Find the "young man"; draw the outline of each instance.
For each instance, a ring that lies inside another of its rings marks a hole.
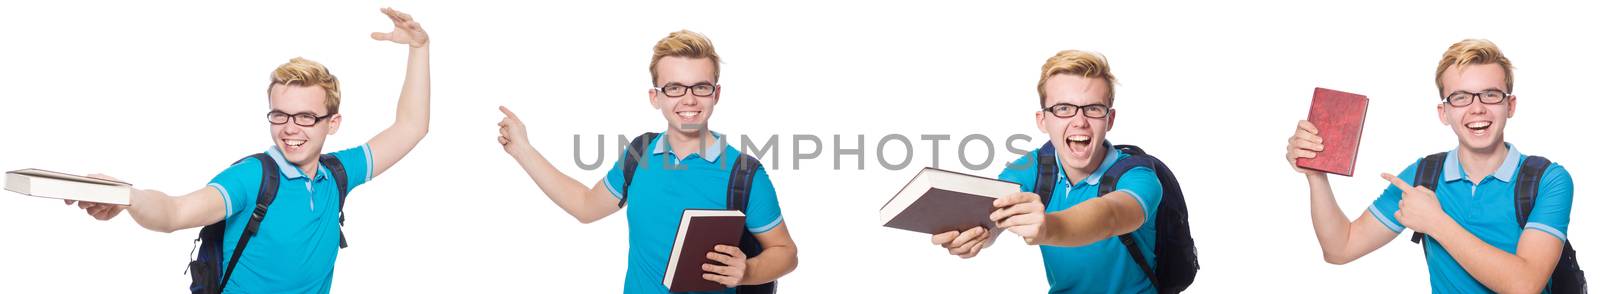
[[[1040,151],[1036,150],[1013,162],[999,177],[1003,180],[1019,183],[1024,191],[996,200],[994,206],[1000,209],[991,216],[998,226],[1023,237],[1026,243],[1040,245],[1051,293],[1156,293],[1153,284],[1116,236],[1132,233],[1149,264],[1154,264],[1154,214],[1162,196],[1162,188],[1154,171],[1143,167],[1131,169],[1117,182],[1115,191],[1103,196],[1098,193],[1099,178],[1117,161],[1130,156],[1112,148],[1105,138],[1115,119],[1113,105],[1115,79],[1105,59],[1096,53],[1067,49],[1048,59],[1042,68],[1038,88],[1042,110],[1036,112],[1037,128],[1048,135],[1060,168],[1051,195],[1036,195],[1034,191],[1038,166],[1033,162]],[[993,242],[998,233],[976,227],[960,232],[948,232],[932,236],[933,243],[947,248],[950,254],[969,259]],[[1048,207],[1043,206],[1040,196],[1052,197]]]
[[[686,209],[722,209],[727,207],[730,169],[742,154],[728,145],[722,135],[709,130],[708,121],[721,95],[719,58],[707,37],[690,31],[679,31],[670,34],[655,45],[650,70],[653,86],[648,92],[649,101],[667,120],[667,130],[636,152],[643,155],[633,173],[631,183],[625,181],[625,169],[622,160],[615,164],[605,178],[588,187],[558,170],[529,144],[524,123],[508,109],[501,107],[506,116],[500,124],[499,142],[550,199],[580,222],[589,223],[613,214],[626,205],[629,230],[629,262],[624,289],[625,293],[667,293],[662,281],[682,212]],[[758,256],[748,256],[736,246],[718,245],[706,257],[726,265],[702,264],[705,279],[730,287],[767,284],[792,271],[797,265],[796,247],[782,218],[773,186],[765,171],[758,168],[754,174],[747,201],[746,226],[764,249]]]
[[[1494,44],[1486,40],[1468,39],[1450,46],[1437,66],[1436,83],[1442,101],[1435,107],[1439,121],[1453,130],[1459,145],[1446,153],[1434,191],[1412,182],[1419,166],[1414,162],[1398,175],[1382,174],[1390,186],[1352,223],[1339,208],[1325,173],[1294,167],[1297,158],[1313,158],[1323,147],[1316,126],[1301,120],[1294,135],[1289,138],[1286,157],[1293,170],[1305,174],[1309,185],[1312,221],[1326,262],[1343,265],[1388,244],[1406,228],[1426,235],[1424,247],[1434,293],[1531,293],[1543,291],[1562,251],[1571,208],[1573,184],[1565,168],[1551,162],[1538,183],[1538,196],[1525,225],[1519,225],[1513,189],[1522,162],[1529,157],[1504,140],[1505,122],[1515,114],[1517,98],[1512,93],[1512,65]]]
[[[274,145],[265,151],[271,162],[248,159],[236,163],[219,174],[205,187],[185,195],[173,196],[155,190],[135,190],[128,206],[82,202],[77,204],[96,219],[108,220],[126,210],[138,224],[150,230],[168,232],[204,226],[226,220],[222,264],[226,264],[255,208],[263,177],[263,165],[276,165],[280,171],[277,194],[270,210],[270,218],[263,218],[257,233],[248,245],[223,290],[230,292],[267,293],[328,293],[341,240],[339,219],[340,193],[328,167],[318,164],[325,138],[337,131],[342,119],[338,109],[341,100],[338,79],[320,64],[297,57],[273,71],[267,93],[268,111],[266,115]],[[372,33],[372,39],[410,45],[410,50],[405,82],[400,95],[395,122],[364,145],[332,153],[345,167],[349,190],[362,185],[391,167],[415,147],[429,130],[429,37],[409,15],[390,9],[382,9],[395,25],[392,33]]]

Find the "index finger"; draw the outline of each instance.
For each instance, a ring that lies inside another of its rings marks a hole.
[[[520,121],[520,119],[508,108],[504,106],[499,106],[499,110],[508,117],[514,120]]]
[[[1416,189],[1397,177],[1391,174],[1387,173],[1382,173],[1380,176],[1387,180],[1393,185],[1403,191],[1410,191]]]
[[[999,198],[994,201],[994,207],[1006,207],[1022,203],[1030,202],[1035,199],[1030,193],[1020,192]]]

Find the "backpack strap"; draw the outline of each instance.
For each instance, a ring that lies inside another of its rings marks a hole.
[[[624,178],[624,182],[620,192],[621,198],[618,204],[619,208],[624,206],[627,201],[632,179],[639,162],[649,152],[644,150],[652,140],[653,142],[659,133],[647,132],[639,136],[636,136],[629,144],[622,156],[623,164],[622,170]]]
[[[244,159],[240,159],[236,164],[251,158],[257,159],[262,167],[262,175],[256,205],[239,239],[223,274],[221,283],[218,292],[227,286],[235,267],[238,263],[244,249],[252,238],[258,231],[270,205],[274,202],[278,188],[280,171],[274,160],[268,155],[264,153],[257,153]]]
[[[335,156],[330,154],[326,154],[319,157],[319,161],[322,166],[328,169],[338,188],[339,211],[338,220],[340,227],[340,233],[339,246],[341,249],[349,247],[342,229],[345,218],[343,211],[344,205],[349,192],[348,175],[342,161]]]
[[[1551,162],[1546,158],[1539,156],[1528,156],[1522,163],[1519,169],[1514,189],[1518,221],[1519,226],[1525,226],[1537,200],[1540,182],[1545,171]]]
[[[1047,209],[1052,198],[1059,170],[1054,144],[1047,142],[1035,152],[1036,165],[1036,178],[1035,185],[1033,190],[1035,194],[1039,195],[1042,205]]]
[[[726,209],[747,212],[750,197],[756,172],[762,169],[761,163],[755,158],[746,154],[740,154],[731,169],[727,192]],[[761,244],[748,229],[744,227],[741,237],[740,250],[751,257],[760,255],[764,248]],[[746,285],[736,287],[735,293],[775,293],[775,282],[758,285]]]
[[[1412,184],[1421,186],[1432,191],[1437,191],[1437,186],[1443,167],[1443,163],[1448,155],[1446,151],[1427,156],[1420,160],[1414,172]],[[1414,231],[1411,240],[1414,243],[1423,244],[1422,242],[1424,235]]]
[[[1098,196],[1102,197],[1107,194],[1116,191],[1116,186],[1120,178],[1127,172],[1134,168],[1141,167],[1149,168],[1153,171],[1157,170],[1157,163],[1153,157],[1149,156],[1140,148],[1130,145],[1119,145],[1112,147],[1131,156],[1116,161],[1108,170],[1101,175],[1098,187]],[[1131,232],[1117,236],[1135,262],[1141,269],[1156,288],[1160,289],[1161,284],[1153,268],[1138,246]]]

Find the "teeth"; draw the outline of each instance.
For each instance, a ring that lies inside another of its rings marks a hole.
[[[307,142],[306,140],[284,140],[284,143],[289,146],[292,146],[297,147],[301,146]]]
[[[1089,139],[1089,137],[1085,135],[1073,135],[1067,137],[1068,140],[1074,142],[1087,142]]]
[[[1490,123],[1488,122],[1478,121],[1480,122],[1476,122],[1468,123],[1466,126],[1469,128],[1473,128],[1475,129],[1480,128],[1484,128],[1488,127]]]
[[[684,112],[678,112],[676,113],[680,116],[687,117],[691,117],[691,118],[696,116],[701,113],[698,111],[686,111]]]

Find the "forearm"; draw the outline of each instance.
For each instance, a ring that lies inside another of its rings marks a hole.
[[[168,233],[178,230],[176,223],[176,217],[179,206],[175,198],[158,191],[150,190],[136,190],[131,194],[130,203],[127,209],[128,213],[140,226],[153,231]]]
[[[1354,259],[1348,252],[1347,248],[1349,247],[1351,221],[1342,210],[1333,195],[1327,176],[1323,174],[1308,174],[1307,178],[1310,197],[1310,213],[1315,233],[1324,256],[1325,261],[1335,264],[1344,264]]]
[[[1109,238],[1115,235],[1116,221],[1118,217],[1107,198],[1102,197],[1090,199],[1059,212],[1045,214],[1044,220],[1036,239],[1036,243],[1042,245],[1065,246],[1081,246]]]
[[[747,265],[744,277],[740,284],[745,285],[757,285],[771,282],[793,271],[798,266],[797,251],[793,245],[766,247],[760,255],[747,259]]]
[[[396,111],[394,127],[404,129],[416,134],[416,139],[420,140],[422,135],[428,131],[430,115],[431,82],[430,78],[429,45],[418,48],[410,48],[405,79]]]
[[[591,215],[585,207],[589,206],[587,195],[590,189],[577,180],[557,170],[542,154],[532,147],[528,147],[514,151],[513,157],[546,196],[566,212],[585,224],[603,217],[598,215]]]
[[[1445,249],[1473,278],[1496,292],[1503,293],[1538,293],[1545,285],[1553,267],[1539,268],[1523,257],[1506,252],[1484,242],[1452,220],[1445,223],[1441,229],[1431,233],[1430,237],[1439,242]]]

